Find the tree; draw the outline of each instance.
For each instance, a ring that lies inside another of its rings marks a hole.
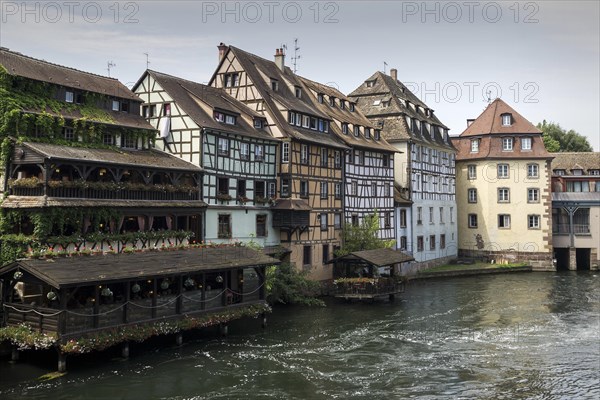
[[[384,248],[391,248],[395,244],[395,240],[383,240],[378,237],[379,225],[379,217],[377,211],[372,214],[364,217],[362,223],[357,226],[350,224],[345,224],[343,228],[343,245],[341,249],[336,252],[336,256],[342,256],[356,251],[377,249]]]
[[[586,137],[573,130],[566,131],[558,123],[548,122],[545,119],[543,122],[537,124],[537,128],[543,132],[544,145],[549,152],[592,152],[593,150]]]
[[[313,306],[325,306],[324,301],[318,298],[321,287],[319,282],[309,280],[304,272],[297,271],[289,262],[285,262],[277,266],[268,267],[266,273],[266,281],[267,299],[268,303],[272,305],[279,304]]]

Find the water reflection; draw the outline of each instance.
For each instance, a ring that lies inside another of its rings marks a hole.
[[[264,399],[286,399],[463,398],[511,399],[518,398],[600,398],[598,381],[600,314],[600,278],[592,274],[571,273],[561,274],[531,273],[411,283],[402,297],[392,304],[344,304],[333,301],[324,309],[278,309],[265,332],[255,320],[237,322],[230,327],[231,336],[224,341],[211,331],[190,339],[180,348],[155,345],[133,346],[131,359],[124,361],[103,353],[99,359],[82,358],[70,363],[70,372],[63,379],[41,384],[34,379],[45,370],[22,364],[10,366],[8,375],[4,375],[5,361],[1,365],[0,397],[77,399],[81,398]]]

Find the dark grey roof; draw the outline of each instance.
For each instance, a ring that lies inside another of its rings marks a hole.
[[[111,149],[103,148],[102,149],[94,148],[75,147],[53,144],[33,142],[24,142],[22,146],[43,156],[48,159],[67,160],[73,160],[86,162],[149,168],[156,169],[166,169],[193,172],[201,172],[202,168],[198,166],[164,152],[152,149],[140,150]]]
[[[406,262],[413,261],[415,258],[401,251],[387,248],[385,249],[380,249],[357,251],[337,258],[329,261],[328,263],[332,263],[340,260],[353,259],[359,259],[377,267],[384,267]]]
[[[234,126],[217,121],[202,108],[199,102],[203,102],[214,109],[219,109],[241,115],[264,119],[263,115],[258,113],[228,94],[224,90],[208,86],[148,69],[147,74],[150,74],[173,99],[182,110],[200,127],[213,129],[261,139],[277,140],[263,129],[257,129],[243,118],[237,118]],[[138,83],[144,78],[144,74]]]
[[[567,175],[571,175],[573,169],[582,169],[586,174],[590,170],[596,170],[600,169],[600,152],[560,152],[558,153],[550,153],[554,158],[552,161],[551,167],[553,170],[558,169],[565,170]]]
[[[98,75],[63,66],[30,57],[4,48],[0,48],[0,63],[10,75],[17,76],[77,89],[98,93],[105,95],[128,99],[140,102],[142,101],[124,85],[116,79]]]
[[[363,83],[348,96],[353,99],[364,114],[375,122],[384,121],[382,132],[385,139],[391,142],[411,139],[455,150],[449,138],[445,140],[440,129],[449,129],[437,117],[434,112],[401,82],[383,73],[378,71],[365,81],[374,81],[373,86],[368,87]],[[428,123],[434,128],[427,134],[413,131],[405,122],[404,115]],[[406,101],[420,107],[418,111],[406,105]],[[389,106],[383,107],[382,102],[389,102]],[[428,116],[424,113],[426,109],[430,111]]]
[[[240,63],[243,69],[250,78],[263,99],[266,108],[285,136],[297,139],[322,145],[346,149],[348,147],[333,134],[312,131],[304,128],[290,125],[287,120],[287,115],[282,115],[277,104],[281,104],[284,108],[329,120],[329,116],[319,110],[312,98],[308,96],[297,98],[288,85],[288,81],[292,86],[301,87],[305,92],[307,88],[299,77],[292,72],[289,67],[285,67],[283,71],[279,69],[275,63],[232,46],[228,46],[228,52],[232,52]],[[274,79],[280,82],[279,90],[273,91],[270,86],[270,79]],[[211,80],[212,83],[216,76],[216,71]],[[264,79],[269,79],[269,83]],[[223,60],[227,59],[226,55]]]
[[[600,192],[552,192],[552,202],[571,202],[584,203],[588,204],[592,203],[596,205],[600,205]]]
[[[18,268],[25,270],[45,282],[56,288],[89,284],[119,282],[127,280],[140,280],[148,278],[216,270],[224,270],[248,266],[259,266],[279,264],[279,261],[260,252],[242,246],[238,247],[212,248],[192,248],[183,250],[97,256],[60,258],[52,259],[29,259],[19,260],[0,269],[0,274],[10,272]]]
[[[95,122],[102,125],[151,130],[157,131],[146,119],[139,115],[125,112],[121,112],[109,110],[102,110],[105,114],[107,118],[97,119],[90,118],[89,121]],[[55,116],[60,116],[68,120],[75,120],[83,118],[87,118],[77,109],[70,110],[64,109],[60,110],[58,113],[48,107],[43,111],[46,113]],[[36,109],[24,108],[23,111],[30,114],[41,114],[41,110]]]
[[[271,208],[274,210],[282,210],[305,211],[309,211],[313,208],[308,204],[308,202],[302,199],[278,199],[275,205]]]
[[[19,209],[35,209],[40,208],[63,207],[67,208],[76,207],[101,207],[147,209],[161,209],[165,208],[174,209],[198,209],[206,208],[207,204],[201,200],[130,200],[108,199],[70,198],[64,198],[41,196],[20,196],[10,195],[3,200],[1,204],[2,208]]]

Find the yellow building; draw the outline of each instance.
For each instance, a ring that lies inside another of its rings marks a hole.
[[[552,257],[551,186],[551,156],[545,149],[542,138],[542,132],[503,101],[496,98],[477,119],[467,121],[468,127],[459,137],[453,138],[453,143],[458,150],[456,167],[457,173],[456,193],[458,212],[458,236],[459,256],[482,258],[498,263],[515,262],[528,262],[536,269],[542,270],[553,269]]]

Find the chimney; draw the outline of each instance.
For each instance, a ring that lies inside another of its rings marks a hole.
[[[284,48],[278,48],[277,50],[276,48],[275,59],[275,63],[280,70],[284,72],[285,64],[285,55],[283,49]]]
[[[219,46],[218,45],[219,55],[219,62],[222,60],[228,48],[229,47],[222,42],[221,42]]]
[[[390,70],[390,76],[395,80],[393,81],[397,81],[398,77],[397,79],[397,69],[394,68]]]
[[[467,119],[467,127],[471,126],[471,124],[476,120],[474,119]]]

